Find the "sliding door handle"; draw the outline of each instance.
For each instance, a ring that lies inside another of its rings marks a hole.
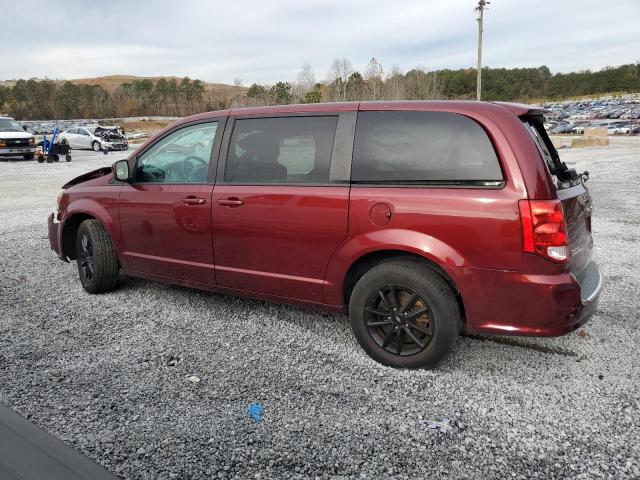
[[[244,201],[238,198],[234,197],[230,198],[217,200],[218,205],[222,206],[233,207],[238,207],[243,205]]]

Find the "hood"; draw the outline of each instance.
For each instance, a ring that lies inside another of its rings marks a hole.
[[[23,131],[6,131],[4,132],[0,131],[0,139],[7,139],[32,138],[33,134]]]
[[[62,189],[66,189],[70,187],[87,181],[105,176],[111,174],[113,168],[109,167],[103,167],[78,176],[71,180],[61,187]]]

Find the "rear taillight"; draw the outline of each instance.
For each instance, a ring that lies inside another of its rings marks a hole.
[[[519,207],[522,226],[523,242],[523,252],[537,254],[556,262],[566,262],[568,257],[566,225],[563,209],[560,200],[519,200]]]

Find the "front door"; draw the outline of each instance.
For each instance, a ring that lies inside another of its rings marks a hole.
[[[209,181],[209,165],[219,142],[218,121],[208,121],[179,128],[160,139],[137,158],[133,182],[124,186],[120,194],[120,224],[125,248],[124,256],[130,270],[203,284],[215,284],[211,220],[211,198],[213,186]]]
[[[213,196],[214,247],[216,254],[216,277],[219,285],[223,287],[321,303],[326,268],[333,253],[347,235],[349,185],[330,183],[330,165],[338,116],[329,114],[325,116],[305,116],[237,119],[234,124],[224,167],[214,189]]]
[[[77,149],[78,148],[88,149],[92,148],[92,138],[88,130],[84,128],[78,128],[77,132],[76,141],[78,145]]]

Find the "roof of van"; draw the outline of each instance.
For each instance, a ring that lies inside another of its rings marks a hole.
[[[418,100],[414,101],[379,101],[345,102],[282,105],[240,108],[201,113],[188,118],[190,119],[218,117],[232,115],[237,116],[266,114],[330,112],[384,110],[445,110],[453,108],[458,111],[482,111],[489,113],[497,108],[505,108],[518,116],[529,114],[541,114],[545,111],[537,107],[523,104],[504,102],[482,102],[462,100],[443,101],[439,100]]]
[[[272,106],[240,108],[201,113],[180,119],[177,123],[178,125],[200,120],[205,120],[229,116],[261,115],[334,112],[394,110],[433,111],[453,111],[461,114],[470,113],[481,114],[488,117],[503,114],[508,111],[517,116],[528,115],[543,115],[546,111],[537,107],[517,103],[458,100],[447,101],[439,100],[417,100],[415,101],[374,101],[319,103],[311,104],[278,105]]]

